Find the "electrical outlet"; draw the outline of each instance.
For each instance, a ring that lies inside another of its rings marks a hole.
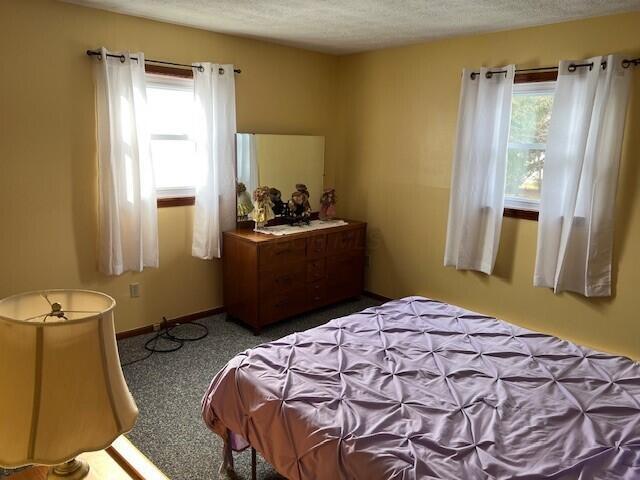
[[[161,326],[161,325],[156,323],[152,325],[153,331],[156,332],[160,330]]]
[[[140,297],[140,284],[138,283],[131,283],[129,286],[130,292],[130,296],[131,298],[135,298]]]

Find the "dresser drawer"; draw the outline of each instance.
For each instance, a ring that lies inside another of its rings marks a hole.
[[[325,298],[326,303],[331,303],[355,297],[361,294],[363,289],[362,282],[352,277],[351,281],[336,283],[327,282]]]
[[[306,267],[304,262],[296,262],[291,264],[287,264],[278,268],[260,273],[260,293],[264,295],[270,295],[289,292],[297,288],[301,288],[305,283],[306,277]]]
[[[307,261],[306,278],[307,282],[314,282],[325,278],[326,274],[326,258],[321,258],[311,261]]]
[[[306,290],[303,284],[303,286],[286,293],[271,295],[263,299],[263,303],[260,305],[262,325],[266,324],[301,313],[306,309]]]
[[[327,235],[327,253],[336,253],[350,251],[364,246],[364,229],[351,229]]]
[[[328,257],[326,269],[329,280],[333,282],[340,282],[348,279],[354,276],[361,276],[363,272],[364,262],[364,255],[356,253],[352,253]]]
[[[338,255],[327,258],[327,263],[326,296],[328,302],[333,302],[356,296],[362,292],[363,286],[364,255],[356,253],[346,254]]]
[[[307,239],[307,258],[312,258],[324,256],[326,251],[327,235],[317,235]]]
[[[278,241],[260,245],[259,250],[259,265],[261,269],[280,267],[283,263],[287,263],[304,260],[305,259],[306,239],[300,239],[285,241]]]

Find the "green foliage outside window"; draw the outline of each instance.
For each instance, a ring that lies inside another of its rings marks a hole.
[[[546,144],[550,121],[553,98],[552,94],[514,94],[512,101],[512,111],[507,166],[506,195],[516,197],[539,200]]]

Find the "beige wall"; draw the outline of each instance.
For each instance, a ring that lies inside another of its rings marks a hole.
[[[0,298],[17,292],[45,288],[75,287],[101,290],[117,298],[116,323],[119,331],[159,322],[162,315],[173,317],[222,305],[220,262],[197,260],[190,256],[192,208],[176,207],[159,210],[160,268],[110,279],[98,273],[96,255],[97,169],[96,154],[92,60],[84,54],[86,49],[104,45],[114,50],[144,51],[147,57],[185,63],[204,60],[234,63],[244,71],[237,79],[237,130],[264,133],[307,134],[327,136],[327,158],[334,150],[332,99],[335,91],[335,57],[167,24],[46,0],[1,0],[0,13]],[[128,298],[128,283],[140,282],[142,297],[135,299]]]
[[[287,201],[296,189],[296,184],[303,183],[307,186],[310,196],[309,201],[313,211],[318,211],[323,188],[325,138],[321,136],[281,135],[256,135],[256,155],[258,160],[259,184],[277,188],[281,191],[283,201]]]
[[[615,249],[616,293],[611,299],[589,299],[571,294],[554,295],[551,291],[532,287],[537,222],[505,219],[495,274],[490,277],[480,274],[458,272],[443,265],[451,167],[460,83],[460,73],[463,67],[493,66],[515,63],[521,66],[553,66],[561,59],[579,58],[612,52],[626,52],[640,56],[640,12],[556,25],[446,40],[349,56],[340,58],[341,88],[339,98],[343,148],[339,161],[331,165],[327,173],[337,183],[340,213],[369,222],[369,252],[371,256],[367,279],[368,288],[376,293],[394,297],[412,294],[421,294],[497,316],[526,327],[555,334],[591,346],[640,358],[640,207],[639,203],[640,134],[640,71],[636,72],[626,132],[617,206]]]

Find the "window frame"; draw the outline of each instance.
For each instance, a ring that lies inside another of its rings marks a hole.
[[[538,221],[539,215],[539,210],[531,208],[531,202],[527,202],[526,200],[514,201],[515,199],[510,202],[509,206],[504,206],[503,216],[506,217]],[[557,81],[557,71],[551,71],[534,72],[520,73],[516,73],[514,80],[514,84],[524,84],[529,83],[533,84],[540,83],[547,83]],[[535,86],[532,86],[532,91],[538,90]]]
[[[195,205],[195,192],[193,188],[172,188],[168,189],[156,189],[157,201],[157,207],[160,208]],[[186,79],[193,79],[193,74],[192,70],[188,69],[165,66],[145,64],[145,73],[154,75]],[[173,139],[177,136],[167,135]]]

